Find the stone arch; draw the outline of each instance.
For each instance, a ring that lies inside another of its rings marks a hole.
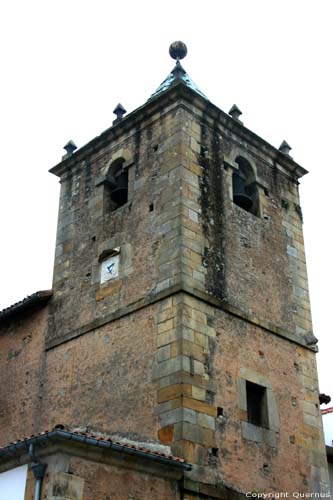
[[[109,209],[114,210],[123,205],[127,203],[128,199],[128,171],[125,167],[126,160],[122,156],[110,161],[106,172],[104,184],[105,188],[104,196],[105,198],[105,208],[109,203]]]
[[[247,159],[240,155],[236,157],[235,162],[238,166],[238,169],[234,170],[232,177],[233,198],[233,202],[238,206],[254,215],[259,216],[259,195],[255,172],[253,167]]]

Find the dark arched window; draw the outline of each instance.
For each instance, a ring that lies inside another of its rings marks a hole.
[[[236,163],[238,164],[239,168],[233,172],[232,180],[233,192],[233,202],[243,209],[259,217],[259,204],[258,189],[253,169],[248,161],[240,156],[236,158]]]
[[[109,196],[111,201],[110,208],[114,210],[128,202],[128,171],[124,168],[125,158],[119,158],[112,162],[109,168],[106,178],[106,183],[108,187]]]

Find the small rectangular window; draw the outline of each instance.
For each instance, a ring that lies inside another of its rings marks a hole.
[[[259,427],[268,428],[268,416],[267,399],[266,388],[257,384],[247,381],[246,382],[247,411],[248,422]]]

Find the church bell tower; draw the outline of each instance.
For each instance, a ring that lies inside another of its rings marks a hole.
[[[315,356],[317,349],[311,322],[298,181],[307,172],[292,159],[287,142],[277,149],[245,127],[236,105],[227,114],[211,103],[186,72],[180,61],[188,52],[182,41],[170,45],[170,56],[177,61],[172,71],[146,103],[131,113],[118,104],[113,126],[78,150],[70,143],[62,161],[50,171],[59,177],[61,186],[53,287],[46,342],[48,370],[61,380],[61,386],[50,385],[47,402],[49,415],[61,415],[66,425],[78,424],[133,440],[162,444],[194,466],[182,483],[183,499],[246,497],[247,492],[327,492],[327,470],[318,397],[318,385]]]

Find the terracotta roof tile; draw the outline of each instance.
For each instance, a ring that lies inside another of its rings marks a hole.
[[[93,434],[89,432],[85,432],[77,430],[73,430],[63,425],[57,425],[51,430],[47,430],[12,442],[8,445],[0,449],[0,454],[4,451],[11,446],[16,444],[28,442],[29,440],[36,439],[43,436],[52,438],[52,435],[58,431],[59,433],[63,433],[63,437],[68,437],[69,439],[74,436],[83,436],[87,438],[92,439],[99,442],[104,442],[109,444],[113,444],[117,445],[121,447],[126,451],[126,449],[130,449],[142,452],[148,455],[157,456],[185,465],[186,461],[182,458],[147,448],[138,446],[131,444],[117,441],[113,441],[112,438],[102,435],[97,434]]]
[[[8,318],[16,313],[29,308],[33,306],[45,304],[49,300],[52,295],[52,290],[44,290],[42,291],[38,291],[33,294],[26,297],[20,301],[17,302],[8,307],[5,308],[0,311],[0,320]]]

